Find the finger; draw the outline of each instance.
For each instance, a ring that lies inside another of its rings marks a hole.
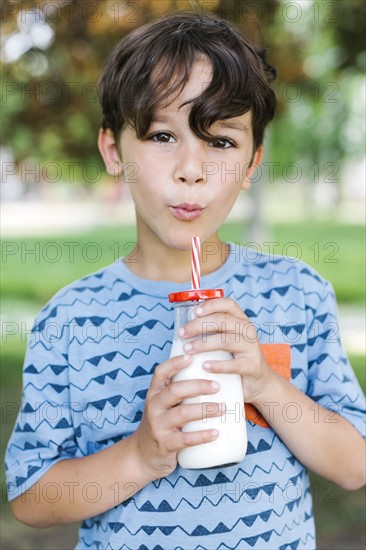
[[[186,354],[193,355],[202,352],[224,350],[233,353],[244,353],[247,351],[249,355],[250,346],[258,343],[259,339],[254,326],[249,327],[241,327],[242,331],[238,328],[237,332],[233,333],[225,332],[207,335],[204,335],[184,344],[183,349]]]
[[[177,431],[172,434],[168,446],[168,450],[171,452],[176,452],[184,448],[192,446],[210,442],[216,440],[219,435],[219,431],[214,429],[207,429],[209,430],[204,430],[188,432]]]
[[[169,359],[157,366],[153,375],[150,385],[148,393],[150,398],[151,397],[160,391],[171,383],[171,378],[181,370],[187,367],[191,363],[192,359],[190,356],[184,355],[180,355]]]
[[[155,396],[154,401],[158,402],[160,408],[165,411],[170,409],[176,406],[184,400],[195,397],[217,393],[220,389],[220,385],[214,381],[203,379],[195,379],[193,380],[179,381],[171,383],[170,385],[165,388]]]
[[[211,299],[206,301],[199,304],[195,310],[196,317],[201,317],[215,313],[226,313],[235,317],[242,319],[247,317],[240,306],[236,301],[231,298],[223,297],[224,298]]]
[[[202,364],[202,368],[206,371],[211,373],[228,374],[243,374],[243,370],[245,370],[245,357],[238,359],[234,359],[227,361],[206,361]],[[247,362],[248,370],[245,374],[252,374],[253,370],[253,358],[248,356]]]
[[[167,426],[170,431],[179,428],[181,428],[187,424],[196,421],[202,421],[204,422],[209,418],[219,417],[224,415],[226,411],[226,402],[205,402],[203,403],[187,404],[183,403],[173,408],[166,414],[167,418]]]
[[[252,325],[250,321],[245,319],[236,317],[230,314],[224,313],[213,313],[213,314],[198,318],[191,321],[179,330],[179,336],[184,339],[187,338],[196,337],[200,335],[204,337],[210,334],[227,332],[228,333],[234,333],[241,330],[245,327]]]

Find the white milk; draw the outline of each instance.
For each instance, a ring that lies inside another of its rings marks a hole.
[[[178,454],[178,461],[181,467],[193,469],[207,468],[220,465],[242,462],[247,448],[247,438],[241,375],[209,373],[202,368],[203,362],[210,360],[225,360],[232,359],[232,355],[224,351],[212,351],[194,355],[190,365],[176,374],[172,381],[198,379],[204,379],[216,381],[220,384],[220,390],[216,393],[183,400],[183,403],[202,403],[203,411],[207,413],[211,408],[206,409],[204,403],[211,402],[226,402],[226,412],[221,416],[212,418],[203,416],[203,420],[190,422],[180,428],[185,432],[209,429],[217,429],[220,433],[217,439],[211,442],[184,448]],[[188,340],[182,341],[177,335],[176,329],[170,357],[184,354],[183,346]]]

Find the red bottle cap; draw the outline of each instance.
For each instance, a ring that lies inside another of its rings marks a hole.
[[[223,289],[194,289],[190,290],[173,293],[168,294],[169,302],[197,301],[200,300],[205,300],[215,298],[220,298],[224,296],[224,292]]]

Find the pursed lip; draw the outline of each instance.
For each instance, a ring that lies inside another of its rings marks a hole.
[[[175,217],[182,220],[187,220],[187,221],[195,219],[201,215],[205,208],[196,203],[181,203],[181,204],[174,206],[169,207]]]

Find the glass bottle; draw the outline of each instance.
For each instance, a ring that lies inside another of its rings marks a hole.
[[[202,364],[206,361],[213,360],[217,361],[232,359],[232,354],[223,350],[214,350],[193,355],[191,364],[174,376],[173,381],[197,379],[204,379],[216,381],[220,384],[220,391],[214,394],[204,395],[184,400],[183,403],[201,403],[204,412],[202,420],[190,422],[181,427],[182,432],[195,431],[209,429],[215,429],[219,430],[219,435],[215,441],[184,448],[178,454],[178,462],[181,467],[192,469],[207,468],[241,462],[245,455],[247,447],[247,439],[242,382],[240,374],[225,374],[211,373],[202,369]],[[201,301],[223,296],[223,289],[212,289],[208,290],[198,289],[169,294],[169,301],[173,303],[175,311],[174,336],[170,357],[184,354],[183,345],[193,339],[181,339],[178,334],[179,329],[195,318],[195,309]],[[222,416],[214,417],[207,417],[207,412],[211,409],[203,404],[209,402],[226,403],[226,411]],[[209,331],[214,332],[214,327],[202,326],[202,338],[210,338]],[[206,334],[205,328],[209,329]]]

